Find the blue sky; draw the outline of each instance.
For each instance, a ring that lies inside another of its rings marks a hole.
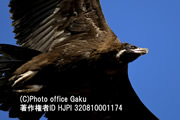
[[[135,61],[129,64],[129,77],[134,89],[140,98],[143,102],[156,116],[162,120],[180,120],[180,54],[180,5],[180,0],[110,0],[101,0],[101,2],[104,14],[109,25],[122,42],[127,42],[136,45],[140,47],[146,47],[149,49],[149,53],[146,55],[141,57]],[[0,34],[1,36],[0,43],[4,43],[15,44],[14,35],[12,32],[13,28],[11,26],[11,20],[9,19],[10,15],[8,11],[8,0],[0,0],[0,13],[1,17],[0,22]],[[0,112],[0,119],[9,120],[8,114],[4,112]]]

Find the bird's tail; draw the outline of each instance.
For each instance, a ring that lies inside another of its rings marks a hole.
[[[13,91],[11,87],[12,84],[10,80],[9,82],[9,79],[18,67],[19,67],[26,62],[30,60],[35,56],[39,55],[42,52],[26,48],[10,45],[4,44],[0,44],[0,55],[1,53],[0,60],[0,109],[5,111],[9,110],[12,105],[12,98],[14,93],[11,91]]]

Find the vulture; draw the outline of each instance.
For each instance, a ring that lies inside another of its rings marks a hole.
[[[149,52],[147,48],[140,48],[134,45],[127,43],[122,43],[112,31],[105,20],[100,4],[100,0],[10,0],[9,4],[12,22],[12,26],[14,26],[15,39],[17,40],[17,46],[6,44],[0,44],[0,110],[9,111],[9,118],[17,118],[21,120],[37,120],[44,116],[49,120],[69,120],[73,119],[84,120],[154,120],[159,120],[141,101],[133,89],[128,77],[128,63]],[[36,111],[37,109],[31,106],[36,106],[37,104],[42,107],[44,105],[49,105],[47,110]],[[71,109],[67,110],[65,105],[70,105]],[[52,97],[60,98],[53,102]],[[29,106],[23,109],[22,105]],[[42,98],[47,98],[44,102]],[[53,111],[53,108],[59,108]],[[35,97],[39,101],[35,101]],[[63,107],[58,105],[63,105]]]

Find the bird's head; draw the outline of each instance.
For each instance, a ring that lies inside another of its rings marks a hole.
[[[118,60],[119,61],[123,63],[128,63],[133,61],[139,57],[140,56],[148,53],[148,49],[146,48],[140,48],[136,46],[126,43],[122,43],[121,46],[120,52],[119,50],[118,53],[117,52],[116,57]]]

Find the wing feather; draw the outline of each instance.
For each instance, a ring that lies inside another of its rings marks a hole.
[[[13,21],[12,25],[14,26],[14,31],[16,34],[15,38],[17,39],[17,43],[21,46],[41,51],[46,52],[55,48],[55,46],[71,43],[72,40],[77,40],[81,39],[89,42],[93,42],[99,43],[107,36],[115,36],[107,24],[103,14],[101,8],[99,0],[25,0],[27,1],[21,0],[11,0],[9,5],[11,8],[10,12],[12,13],[12,17]],[[60,44],[57,44],[63,41],[67,41]]]
[[[19,0],[11,0],[10,4],[9,5],[11,8],[10,12],[12,13],[12,19],[14,20],[12,25],[14,26],[14,31],[16,34],[15,38],[17,39],[17,43],[22,46],[38,50],[41,50],[43,52],[47,51],[47,48],[42,50],[42,47],[43,43],[49,42],[49,40],[47,40],[53,36],[52,32],[54,32],[54,28],[56,27],[53,27],[54,19],[53,12],[56,8],[57,4],[62,0],[25,0],[27,1]]]

